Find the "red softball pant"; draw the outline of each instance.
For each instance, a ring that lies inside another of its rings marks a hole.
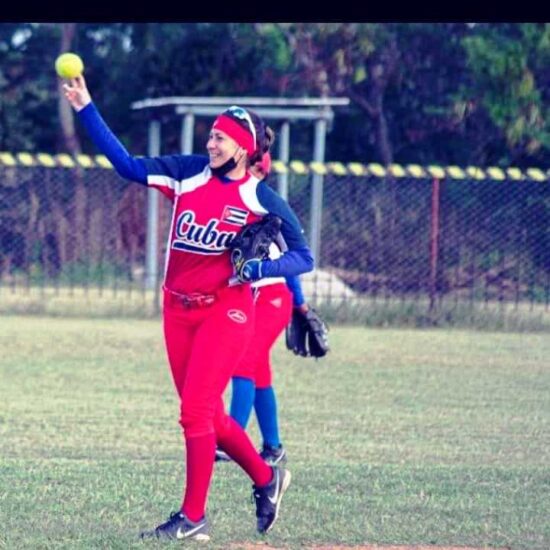
[[[245,354],[234,371],[233,376],[254,380],[256,388],[266,388],[272,386],[272,373],[270,355],[271,348],[290,320],[292,312],[292,294],[285,283],[278,283],[262,286],[257,289],[257,295],[255,303],[254,330],[251,342]]]
[[[249,285],[241,285],[230,288],[226,288],[219,292],[217,302],[212,306],[200,309],[184,309],[176,296],[165,292],[164,297],[164,330],[165,342],[172,375],[180,400],[180,423],[183,427],[186,438],[201,436],[214,433],[221,438],[227,429],[228,416],[224,412],[222,396],[236,366],[250,342],[254,325],[254,312],[253,296]]]

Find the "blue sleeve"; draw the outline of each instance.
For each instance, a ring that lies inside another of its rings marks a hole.
[[[314,270],[314,259],[305,239],[303,230],[295,214],[286,201],[268,186],[264,181],[257,186],[257,198],[260,204],[267,212],[272,213],[280,217],[282,221],[281,232],[288,249],[278,260],[262,260],[261,269],[262,277],[290,277]]]
[[[291,291],[293,295],[293,303],[294,307],[298,307],[304,304],[305,300],[302,289],[299,277],[298,276],[286,277],[286,283],[288,287]]]
[[[286,251],[281,257],[276,260],[261,260],[261,271],[262,277],[287,277],[296,276],[313,270],[314,266],[314,260],[310,249],[307,247]]]
[[[262,207],[269,212],[274,214],[281,218],[282,222],[281,232],[284,239],[289,250],[293,250],[303,248],[307,246],[303,230],[295,214],[287,202],[263,181],[257,185],[257,198]]]
[[[208,163],[208,157],[203,155],[173,155],[157,157],[135,157],[131,156],[106,123],[93,102],[78,112],[78,116],[93,141],[98,148],[109,160],[119,175],[124,178],[146,185],[150,174],[167,176],[178,181],[195,175],[201,172]]]
[[[160,175],[167,176],[178,181],[191,177],[203,171],[209,161],[208,157],[203,155],[171,155],[156,157],[144,157],[142,160],[145,166],[147,175]]]
[[[142,159],[132,157],[111,130],[101,116],[95,105],[92,102],[78,112],[78,117],[87,131],[90,137],[99,150],[107,157],[119,175],[123,178],[147,185],[147,173],[145,165]]]

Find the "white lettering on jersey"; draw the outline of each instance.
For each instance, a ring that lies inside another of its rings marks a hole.
[[[205,255],[218,255],[223,253],[227,249],[230,242],[235,236],[237,232],[220,231],[217,227],[219,220],[215,218],[210,219],[206,225],[195,223],[195,213],[191,210],[185,210],[178,216],[175,226],[175,238],[170,248],[177,250],[182,250]]]

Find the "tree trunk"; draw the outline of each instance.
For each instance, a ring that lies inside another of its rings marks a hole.
[[[387,87],[397,68],[399,53],[395,39],[390,39],[389,43],[380,51],[368,59],[368,88],[362,93],[355,89],[351,88],[348,93],[351,99],[362,108],[373,121],[376,140],[376,146],[382,164],[387,167],[394,162],[392,143],[390,139],[388,125],[384,109],[384,98]],[[381,188],[373,197],[372,205],[375,211],[375,227],[373,233],[377,251],[374,258],[374,263],[378,266],[384,265],[388,271],[393,271],[394,265],[396,238],[396,182],[392,175],[388,174],[385,180],[386,185]],[[382,245],[382,235],[389,236],[388,245]]]
[[[86,222],[85,217],[87,195],[84,180],[83,170],[78,164],[74,171],[75,186],[73,200],[73,210],[71,218],[73,229],[69,238],[67,257],[67,261],[85,260],[84,246],[87,241]],[[75,130],[74,114],[72,108],[64,96],[62,86],[63,82],[60,78],[58,85],[59,93],[58,110],[62,133],[64,147],[67,152],[73,156],[81,154],[82,150],[81,145]],[[60,54],[72,50],[76,29],[76,23],[61,23]]]
[[[64,96],[62,86],[64,82],[61,78],[58,82],[58,111],[61,125],[63,141],[66,150],[73,155],[81,153],[81,146],[75,131],[74,118],[72,108]],[[60,54],[71,51],[76,28],[76,23],[63,23],[61,26]]]

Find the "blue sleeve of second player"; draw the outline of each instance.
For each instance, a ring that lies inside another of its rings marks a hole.
[[[305,300],[299,277],[297,276],[286,277],[286,283],[288,287],[291,291],[293,295],[293,303],[294,307],[298,307],[304,304]]]
[[[258,200],[264,209],[273,214],[277,215],[282,220],[281,233],[289,250],[294,250],[308,247],[299,221],[287,202],[263,181],[257,186],[257,196]]]
[[[257,186],[257,198],[262,207],[267,211],[280,217],[282,221],[281,232],[288,249],[278,260],[262,260],[262,273],[264,277],[274,277],[281,276],[286,277],[295,276],[312,270],[314,266],[314,261],[311,251],[307,245],[301,226],[296,216],[286,201],[271,189],[264,181]]]

